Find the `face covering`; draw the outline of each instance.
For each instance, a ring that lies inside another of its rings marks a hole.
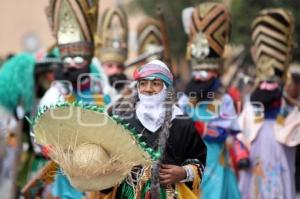
[[[164,103],[167,96],[167,90],[165,85],[164,87],[158,94],[152,95],[145,95],[141,93],[138,90],[138,96],[140,101],[137,103],[136,110],[136,114],[139,120],[143,125],[147,129],[152,132],[156,132],[161,126],[163,123],[165,115],[165,110]]]
[[[164,106],[165,104],[165,100],[167,96],[167,89],[165,85],[164,84],[164,88],[160,91],[160,93],[153,95],[145,95],[141,93],[138,90],[138,96],[140,101],[137,102],[136,109],[136,113],[137,117],[144,127],[150,131],[150,132],[155,133],[162,125],[164,121],[166,108]],[[171,120],[172,120],[178,115],[183,115],[183,113],[180,108],[176,107],[178,106],[173,105],[172,108],[172,116]]]
[[[54,71],[55,80],[66,80],[71,82],[75,90],[77,90],[77,83],[78,79],[81,74],[88,73],[90,72],[89,67],[86,67],[81,69],[69,68],[65,70],[63,67],[59,67]]]
[[[124,87],[126,83],[127,78],[125,74],[116,74],[109,76],[109,81],[110,85],[114,86],[114,87],[117,91],[121,91]]]
[[[203,101],[208,100],[209,96],[208,93],[210,92],[214,92],[219,87],[219,83],[218,79],[214,77],[214,78],[211,79],[207,81],[193,80],[190,81],[187,86],[185,92],[186,95],[189,96],[191,95],[196,97],[198,101]],[[194,94],[196,95],[193,95]]]
[[[251,94],[250,99],[251,102],[258,102],[262,103],[266,110],[267,109],[272,108],[273,103],[281,99],[282,95],[282,90],[280,87],[273,90],[267,90],[259,88],[258,88]]]

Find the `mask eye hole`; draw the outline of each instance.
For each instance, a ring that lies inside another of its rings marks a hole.
[[[107,64],[107,67],[111,69],[113,68],[113,64]]]
[[[82,57],[78,56],[77,56],[74,58],[74,62],[77,64],[81,64],[85,61],[84,60]]]
[[[207,78],[208,76],[208,72],[203,70],[201,71],[199,71],[199,75],[203,78]]]
[[[68,64],[72,62],[72,58],[70,57],[65,57],[63,60],[64,63]]]

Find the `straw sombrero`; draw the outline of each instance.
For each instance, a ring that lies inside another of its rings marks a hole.
[[[91,191],[107,189],[120,183],[130,172],[133,166],[140,165],[151,165],[152,160],[159,156],[158,152],[154,152],[151,148],[147,148],[145,143],[140,141],[140,136],[135,129],[130,129],[129,124],[125,124],[119,117],[110,117],[104,112],[104,108],[95,106],[85,105],[78,103],[68,104],[70,103],[61,103],[57,105],[49,108],[45,107],[39,111],[37,116],[32,123],[36,142],[44,146],[50,146],[50,158],[59,164],[70,181],[73,186],[82,191]]]

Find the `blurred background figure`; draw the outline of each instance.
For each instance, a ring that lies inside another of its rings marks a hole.
[[[133,73],[136,68],[152,60],[156,59],[164,61],[163,56],[164,47],[163,44],[163,37],[161,29],[161,24],[158,20],[151,18],[146,18],[138,23],[137,34],[136,40],[137,46],[137,54],[136,58],[129,63],[127,65],[126,74],[127,72],[128,76],[132,76]]]
[[[292,55],[294,27],[294,19],[291,13],[287,10],[279,8],[277,9],[267,9],[260,11],[252,24],[252,57],[257,69],[256,82],[255,88],[251,94],[250,98],[251,104],[244,108],[240,122],[244,136],[247,138],[250,149],[251,168],[247,171],[241,172],[240,183],[241,192],[243,198],[282,198],[291,199],[295,198],[294,172],[295,170],[295,146],[299,144],[300,140],[296,133],[299,132],[300,114],[298,107],[288,102],[287,97],[284,93],[284,86],[287,75],[288,69]]]
[[[294,99],[300,103],[300,64],[298,63],[292,63],[289,68],[289,70],[287,76],[287,80],[285,86],[285,91],[287,95],[293,99]]]
[[[125,62],[127,58],[128,54],[128,23],[126,14],[124,10],[120,8],[112,8],[105,10],[101,18],[99,38],[101,39],[101,44],[97,49],[97,53],[105,73],[108,77],[110,85],[114,87],[120,93],[126,82],[127,78],[124,73],[125,67]]]
[[[189,40],[187,46],[187,58],[191,67],[191,75],[190,80],[186,86],[184,93],[179,100],[179,104],[184,111],[193,119],[195,127],[207,146],[207,156],[206,165],[203,178],[200,185],[201,193],[201,198],[220,198],[224,199],[234,198],[239,199],[240,195],[237,184],[237,180],[231,162],[229,142],[233,142],[234,136],[239,130],[236,125],[237,124],[236,117],[237,115],[235,106],[231,96],[223,91],[224,89],[220,79],[223,69],[223,61],[225,48],[229,41],[231,29],[231,20],[229,12],[225,5],[220,3],[203,3],[191,8],[186,8],[183,12],[183,22],[185,30],[189,36]]]
[[[300,64],[298,63],[292,63],[289,69],[288,78],[285,87],[285,91],[284,91],[287,97],[287,102],[292,106],[298,106],[299,109],[300,107]],[[300,147],[298,146],[297,145],[296,156],[296,171],[295,178],[296,188],[296,192],[299,194],[296,196],[300,197],[300,151]]]
[[[4,62],[0,70],[0,83],[1,87],[0,92],[1,97],[0,102],[1,118],[0,122],[1,130],[1,149],[0,164],[2,163],[1,183],[8,183],[9,189],[6,193],[11,197],[16,194],[18,189],[22,187],[32,174],[32,168],[35,157],[33,146],[29,136],[30,130],[30,126],[24,117],[34,114],[36,109],[37,101],[49,87],[53,78],[54,71],[59,64],[59,60],[53,55],[39,57],[28,53],[19,53],[8,59]]]

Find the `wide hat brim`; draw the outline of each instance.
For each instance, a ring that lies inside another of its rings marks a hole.
[[[117,168],[97,176],[87,176],[77,171],[73,171],[71,166],[64,166],[65,160],[49,156],[60,165],[73,186],[82,191],[90,191],[107,189],[120,183],[130,172],[133,166],[140,165],[151,165],[151,149],[146,147],[145,143],[140,142],[137,133],[129,129],[129,125],[121,122],[115,117],[111,117],[106,114],[103,109],[95,106],[82,106],[66,104],[50,108],[44,108],[39,114],[33,125],[33,129],[36,142],[44,146],[50,146],[55,148],[60,147],[60,153],[72,152],[76,147],[86,143],[99,145],[106,151],[109,157],[115,160],[114,163],[116,165],[108,168]]]

